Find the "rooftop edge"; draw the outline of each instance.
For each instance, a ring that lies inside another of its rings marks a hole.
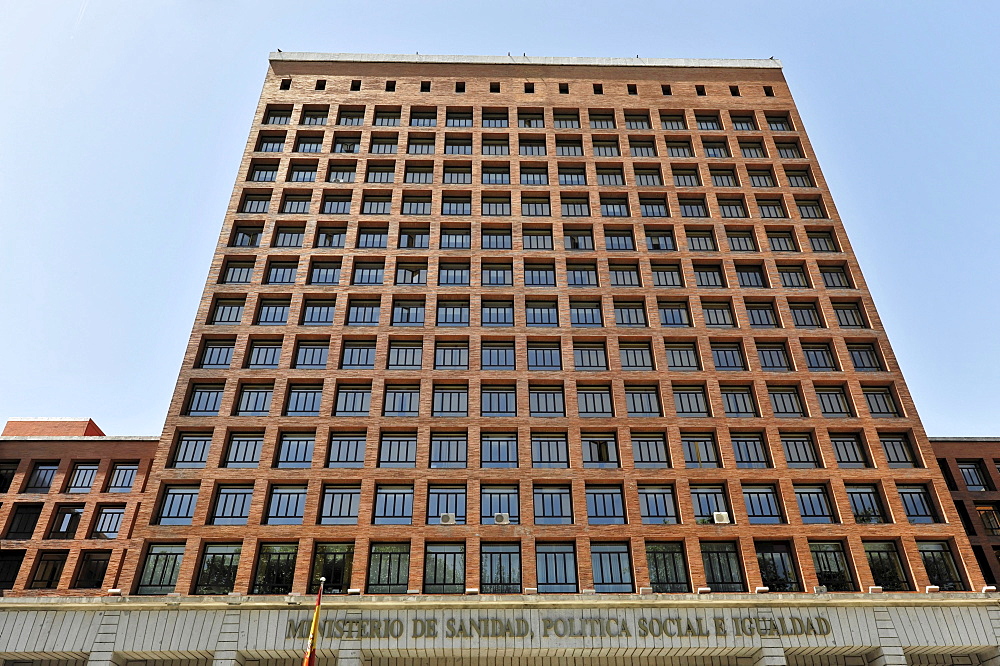
[[[713,68],[749,68],[782,69],[781,61],[777,59],[711,59],[689,58],[648,58],[572,57],[500,56],[474,56],[452,55],[323,53],[311,52],[284,52],[278,51],[269,53],[269,61],[281,61],[386,63],[513,65],[586,66],[632,67]]]

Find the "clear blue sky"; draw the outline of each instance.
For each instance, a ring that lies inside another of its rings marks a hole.
[[[272,49],[299,51],[570,56],[781,58],[798,106],[929,434],[1000,436],[1000,319],[997,293],[1000,235],[995,198],[1000,103],[997,2],[636,2],[625,0],[462,2],[298,0],[292,3],[213,0],[0,0],[0,422],[11,416],[91,416],[110,434],[159,434]]]

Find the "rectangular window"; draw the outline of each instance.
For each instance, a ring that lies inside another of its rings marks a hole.
[[[367,416],[370,410],[371,396],[371,386],[351,385],[342,385],[337,388],[335,407],[335,416]]]
[[[587,486],[586,491],[586,500],[589,524],[625,524],[624,501],[621,486]]]
[[[516,433],[481,433],[481,468],[518,468],[518,456],[517,437]]]
[[[561,387],[529,387],[529,405],[530,415],[534,417],[565,417],[565,405],[563,391]]]
[[[781,439],[788,466],[794,468],[815,468],[820,467],[819,461],[815,447],[812,438],[809,434],[782,434]]]
[[[743,485],[743,495],[749,522],[751,524],[777,524],[785,522],[781,509],[781,505],[775,487],[771,485]]]
[[[635,468],[664,468],[670,466],[669,454],[665,437],[660,434],[647,434],[633,433],[631,439]]]
[[[592,543],[591,548],[591,556],[595,593],[630,593],[634,591],[629,549],[628,545],[624,543]]]
[[[885,417],[896,417],[901,416],[896,406],[889,388],[864,388],[863,392],[869,411],[872,417],[880,418]]]
[[[266,416],[269,414],[271,401],[273,392],[273,386],[257,385],[245,385],[241,387],[240,392],[236,415],[241,416]]]
[[[220,486],[216,496],[215,506],[210,521],[212,525],[246,525],[253,495],[253,486]]]
[[[613,409],[611,391],[610,387],[578,387],[577,391],[579,415],[582,417],[613,417]]]
[[[81,555],[75,578],[72,587],[76,589],[101,589],[110,560],[111,551],[83,551]]]
[[[233,589],[241,553],[241,544],[207,544],[204,549],[200,566],[197,573],[194,594],[203,594],[222,595],[230,593]]]
[[[85,493],[91,491],[98,469],[98,463],[76,463],[73,466],[65,492],[70,493]]]
[[[676,413],[680,417],[709,417],[709,411],[705,387],[701,386],[674,386],[673,390]]]
[[[865,468],[870,466],[862,444],[858,435],[850,434],[835,434],[831,433],[831,442],[833,446],[838,466],[842,468]]]
[[[790,545],[786,542],[756,542],[756,554],[762,577],[762,583],[772,592],[795,592],[802,591]]]
[[[378,467],[415,468],[416,458],[417,439],[415,434],[395,433],[383,433],[380,440]]]
[[[538,301],[526,301],[525,307],[526,325],[534,327],[543,327],[558,326],[558,310],[556,302]]]
[[[571,325],[578,327],[599,327],[603,326],[603,321],[600,304],[599,302],[583,302],[570,300],[570,305]]]
[[[396,486],[380,485],[376,487],[373,517],[373,523],[377,525],[412,525],[413,503],[413,486]]]
[[[366,592],[370,594],[406,594],[408,586],[410,546],[406,544],[372,544],[370,553]]]
[[[262,544],[258,554],[256,570],[251,589],[251,594],[289,594],[293,581],[298,547],[296,544]]]
[[[842,418],[852,416],[850,405],[848,401],[846,393],[843,387],[817,387],[815,388],[822,415],[828,418]]]
[[[26,540],[31,539],[41,513],[42,505],[28,504],[17,504],[14,507],[5,538],[9,540]]]
[[[310,434],[283,434],[280,438],[276,463],[276,468],[307,468],[311,466],[314,443],[314,437]]]
[[[484,385],[481,389],[481,415],[485,417],[499,417],[516,416],[516,394],[515,387],[511,386]]]
[[[650,582],[653,593],[683,593],[690,592],[690,583],[688,577],[683,545],[679,542],[646,542],[646,555]]]
[[[768,303],[745,303],[748,318],[752,328],[773,328],[777,327],[777,318],[773,306]]]
[[[465,544],[427,544],[425,548],[423,593],[428,594],[462,594],[465,590]]]
[[[842,542],[810,542],[810,550],[819,584],[826,587],[829,592],[851,592],[857,590],[848,564]]]
[[[685,461],[685,468],[716,468],[720,467],[719,457],[714,435],[710,434],[683,434],[682,439],[682,445]]]
[[[742,352],[739,343],[712,343],[711,347],[715,369],[721,371],[742,371],[746,370]]]
[[[878,490],[875,485],[847,485],[846,490],[856,523],[863,524],[883,523],[887,521]]]
[[[759,415],[754,398],[752,387],[746,386],[722,386],[721,391],[726,417],[737,418],[751,418]]]
[[[661,302],[657,305],[662,326],[667,327],[687,327],[691,326],[688,308],[686,302]]]
[[[793,386],[787,387],[778,387],[770,386],[768,389],[770,400],[773,412],[776,417],[801,417],[805,415],[800,396],[797,388]]]
[[[901,561],[896,543],[891,541],[864,542],[865,552],[872,575],[875,584],[887,592],[902,591],[909,591],[911,587]]]
[[[485,486],[481,486],[481,512],[480,525],[496,524],[496,514],[507,514],[510,524],[519,524],[519,492],[517,486]]]
[[[889,468],[909,468],[921,466],[915,457],[913,449],[907,436],[902,435],[880,435],[880,439],[888,464]]]
[[[578,593],[576,556],[573,544],[539,543],[536,547],[537,581],[538,593]]]
[[[702,555],[707,585],[715,592],[746,592],[746,587],[744,581],[735,542],[701,542]]]
[[[539,468],[569,468],[569,457],[567,439],[566,434],[531,434],[532,467]]]
[[[958,461],[957,465],[962,477],[968,491],[977,492],[983,492],[991,489],[988,484],[986,475],[982,464],[978,461]]]
[[[125,510],[125,506],[103,506],[98,508],[90,538],[97,539],[113,539],[117,538],[122,522]]]
[[[84,510],[83,505],[62,505],[56,507],[49,532],[47,539],[71,539],[75,538],[77,529]]]
[[[167,486],[164,491],[156,524],[163,525],[190,525],[192,520],[199,491],[199,486]]]
[[[455,301],[439,300],[437,305],[436,326],[469,326],[470,320],[470,310],[468,301]]]
[[[757,345],[759,360],[764,371],[788,371],[791,369],[786,348],[783,343],[762,343]]]
[[[767,446],[762,436],[757,434],[740,434],[732,433],[731,437],[737,468],[766,468],[771,467]]]
[[[328,543],[316,543],[309,593],[318,593],[321,578],[325,578],[323,585],[323,592],[333,594],[346,594],[350,587],[354,550],[354,546],[350,544]]]
[[[629,416],[638,417],[658,417],[662,416],[662,412],[658,389],[654,386],[625,386],[626,405]]]
[[[449,386],[435,385],[433,389],[432,402],[432,417],[459,417],[468,415],[468,386]]]
[[[795,492],[798,506],[803,523],[832,523],[836,522],[831,503],[825,486],[819,485],[795,485]]]
[[[254,468],[258,466],[261,451],[263,444],[263,436],[254,434],[232,434],[230,439],[222,466],[229,468]]]
[[[558,342],[553,343],[541,342],[529,342],[527,347],[528,361],[528,369],[537,371],[556,370],[561,370],[561,350]]]
[[[332,433],[330,437],[330,447],[327,468],[356,468],[363,467],[366,447],[366,433]]]
[[[427,525],[442,525],[442,514],[454,514],[456,524],[466,524],[467,512],[466,490],[465,486],[436,486],[432,485],[428,487],[427,512]]]
[[[939,522],[933,501],[926,485],[896,485],[907,517],[911,524],[930,523]]]
[[[142,571],[136,593],[140,595],[165,595],[173,592],[175,587],[186,545],[159,545],[153,544],[148,547]]]
[[[306,498],[306,486],[272,486],[264,520],[264,524],[273,525],[302,525]]]
[[[937,586],[943,591],[962,591],[967,589],[958,570],[955,560],[948,542],[940,541],[923,541],[918,543],[918,549],[927,574],[931,584]]]
[[[640,485],[638,490],[642,520],[644,524],[662,525],[678,523],[678,515],[673,486],[644,486]]]
[[[418,417],[420,386],[402,385],[386,385],[384,394],[383,416]]]
[[[521,592],[521,584],[522,580],[520,549],[519,544],[487,544],[481,544],[480,592],[484,594],[517,594]]]

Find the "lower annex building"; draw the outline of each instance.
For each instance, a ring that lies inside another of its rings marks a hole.
[[[1000,664],[1000,606],[997,595],[996,506],[987,496],[1000,483],[995,446],[927,440],[777,61],[473,57],[274,53],[163,433],[153,438],[107,437],[90,421],[11,419],[0,438],[0,656],[6,664],[177,666],[292,664],[306,645],[313,593],[325,586],[317,655],[331,664],[515,663],[810,664]]]

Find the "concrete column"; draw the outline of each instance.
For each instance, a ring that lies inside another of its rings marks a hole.
[[[364,666],[364,661],[360,647],[360,637],[356,637],[352,638],[344,638],[340,640],[338,649],[336,653],[336,666]],[[345,621],[361,620],[362,614],[358,611],[348,611],[345,617]]]
[[[752,656],[751,666],[787,666],[787,662],[783,648],[779,646],[762,647]]]
[[[225,612],[213,656],[213,666],[244,666],[244,657],[239,651],[240,610],[232,609]]]
[[[115,646],[121,612],[117,609],[105,610],[93,641],[88,658],[88,666],[124,666],[125,662],[124,658],[115,652]]]
[[[871,666],[905,666],[907,661],[891,616],[886,608],[876,608],[874,612],[876,633],[878,637],[878,647],[866,655],[866,661]]]
[[[357,649],[342,649],[337,651],[336,656],[336,666],[363,666],[364,662],[362,658],[361,651]]]

